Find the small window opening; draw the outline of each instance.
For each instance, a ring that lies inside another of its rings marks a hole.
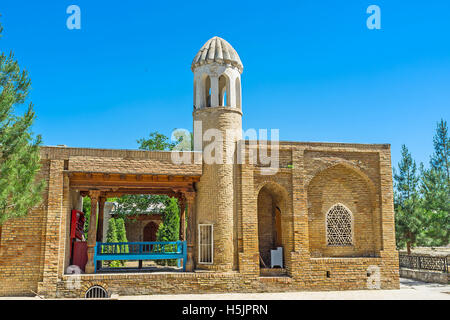
[[[204,264],[213,264],[213,224],[200,224],[199,227],[199,263]]]
[[[326,224],[327,246],[350,246],[353,244],[352,233],[352,224],[353,224],[351,212],[344,205],[340,204],[336,204],[330,209],[326,215]]]
[[[109,297],[107,292],[103,287],[99,286],[92,286],[87,290],[85,294],[85,298],[90,299],[105,299]]]

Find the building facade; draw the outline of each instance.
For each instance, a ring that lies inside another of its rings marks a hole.
[[[88,289],[96,285],[103,287],[110,294],[126,295],[168,293],[249,292],[310,290],[399,289],[398,255],[395,244],[392,172],[389,145],[291,142],[282,141],[275,146],[242,139],[241,77],[243,65],[236,51],[223,39],[214,37],[203,46],[192,62],[194,77],[194,123],[195,151],[177,153],[185,162],[175,164],[172,152],[45,147],[41,149],[42,169],[39,176],[47,181],[43,202],[25,217],[8,221],[2,226],[0,240],[0,296],[37,294],[49,297],[83,297]],[[82,210],[82,196],[89,195],[94,213],[102,222],[105,198],[124,194],[165,194],[178,198],[181,211],[181,224],[180,239],[187,242],[188,254],[186,272],[144,273],[93,273],[92,258],[96,241],[102,241],[103,224],[93,225],[88,232],[88,262],[86,273],[79,275],[65,274],[70,259],[69,238],[71,209]],[[269,168],[259,155],[262,151],[277,156],[277,169]],[[281,247],[282,264],[273,267],[272,251]],[[211,151],[212,136],[220,145]]]

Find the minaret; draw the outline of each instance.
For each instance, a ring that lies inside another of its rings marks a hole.
[[[235,248],[236,240],[234,231],[237,221],[235,221],[237,196],[235,190],[236,175],[235,171],[236,156],[235,152],[237,141],[242,139],[241,82],[241,74],[243,70],[243,65],[237,53],[231,45],[223,39],[218,37],[212,37],[199,51],[193,61],[191,68],[194,74],[194,110],[193,114],[194,126],[194,137],[197,143],[197,151],[203,150],[203,174],[197,185],[196,220],[196,225],[213,225],[213,254],[211,263],[201,263],[203,258],[199,259],[199,251],[195,252],[197,268],[229,271],[237,268],[236,261],[237,253]],[[211,141],[221,143],[220,152],[215,151],[211,153]],[[197,226],[197,247],[199,243],[199,235]],[[211,154],[214,156],[215,160],[211,161]],[[212,140],[204,141],[206,137]],[[197,140],[203,138],[202,143]]]

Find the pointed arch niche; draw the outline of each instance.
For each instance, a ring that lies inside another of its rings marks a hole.
[[[204,91],[203,94],[203,100],[202,107],[205,108],[211,107],[212,97],[211,79],[209,75],[205,75],[203,79],[203,86],[202,86]]]
[[[229,106],[231,105],[230,100],[230,82],[229,78],[226,74],[222,74],[219,78],[219,106]]]
[[[283,215],[285,217],[288,209],[287,204],[287,192],[283,187],[274,182],[270,182],[263,185],[258,192],[257,205],[258,229],[258,244],[260,259],[260,268],[270,268],[271,257],[269,251],[278,247],[283,247],[284,263],[286,265],[287,240],[289,236],[289,227],[283,220]]]
[[[339,164],[323,170],[312,179],[307,188],[309,241],[311,257],[378,257],[381,249],[381,212],[376,197],[375,189],[367,177],[362,172],[345,165]]]

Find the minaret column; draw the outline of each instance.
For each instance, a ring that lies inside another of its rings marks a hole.
[[[236,157],[236,143],[242,139],[242,113],[241,108],[236,106],[236,79],[239,79],[243,70],[243,66],[238,54],[228,42],[218,37],[213,37],[205,43],[195,57],[191,66],[195,79],[202,79],[201,86],[205,89],[201,91],[208,94],[211,88],[210,108],[196,108],[193,113],[194,127],[194,138],[202,141],[195,141],[196,150],[202,145],[202,175],[200,179],[195,185],[196,194],[195,211],[195,226],[206,225],[202,230],[212,230],[212,246],[205,246],[206,254],[196,261],[196,269],[204,269],[228,272],[238,268],[235,230],[237,226],[236,218],[238,205],[238,196],[236,188],[236,176],[238,172],[235,161]],[[221,87],[226,86],[227,106],[219,106],[220,91],[219,87],[219,79],[226,81],[220,83]],[[199,239],[210,242],[211,234],[206,231],[205,238]],[[194,87],[198,87],[199,83],[195,82]],[[192,227],[191,220],[188,228]],[[187,214],[192,215],[190,209]],[[201,238],[199,233],[196,238]]]

